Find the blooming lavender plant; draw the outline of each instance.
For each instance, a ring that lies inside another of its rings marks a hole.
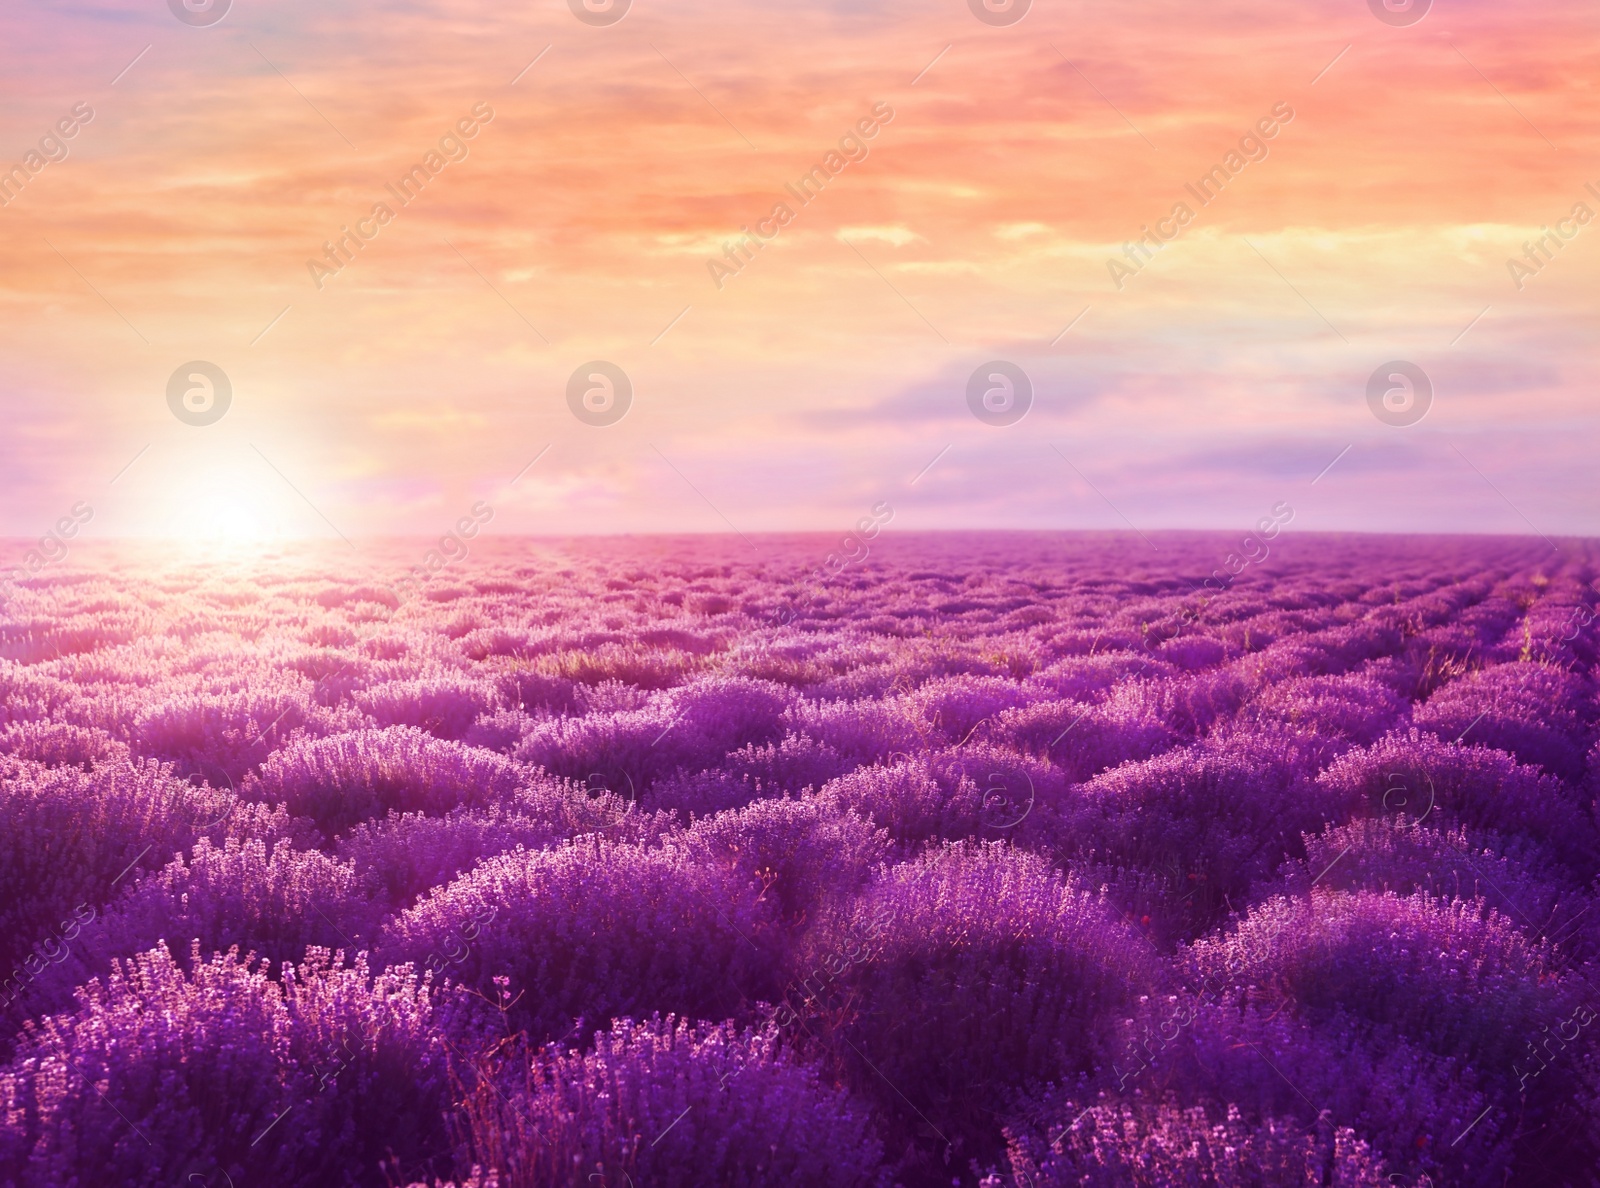
[[[756,553],[717,539],[495,542],[402,606],[384,589],[404,555],[340,569],[311,553],[199,565],[157,554],[75,551],[72,566],[30,578],[0,616],[0,959],[0,1184],[270,1184],[818,1184],[1139,1183],[1595,1186],[1600,1159],[1600,1065],[1588,1020],[1600,1018],[1600,724],[1593,546],[1500,538],[1297,537],[1221,590],[1203,587],[1220,542],[1204,534],[1132,536],[900,534],[790,617],[774,615],[815,548],[775,537]]]
[[[389,922],[382,950],[391,960],[421,962],[474,919],[493,909],[497,918],[459,967],[456,981],[485,990],[495,975],[507,974],[525,994],[513,1018],[538,1040],[565,1034],[580,1022],[591,1031],[616,1015],[659,1010],[725,1018],[745,999],[770,995],[772,909],[759,901],[759,891],[729,872],[692,863],[674,849],[653,850],[586,837],[552,850],[512,852],[488,859],[466,875],[437,890]]]
[[[467,1104],[474,1147],[480,1159],[500,1169],[501,1188],[591,1188],[598,1184],[693,1188],[710,1183],[738,1188],[866,1188],[887,1183],[880,1169],[880,1150],[864,1108],[779,1044],[775,1031],[692,1025],[670,1016],[640,1024],[624,1018],[599,1035],[587,1053],[552,1045],[534,1054],[510,1095],[485,1085]]]

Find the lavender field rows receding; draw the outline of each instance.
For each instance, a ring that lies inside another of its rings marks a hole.
[[[663,1188],[675,1186],[1569,1186],[1600,1184],[1600,855],[1595,544],[1571,539],[1280,534],[1250,557],[1218,534],[903,534],[890,527],[849,557],[828,537],[495,539],[423,581],[403,580],[425,545],[296,547],[249,559],[179,557],[123,545],[87,545],[10,590],[0,628],[0,1186],[300,1185]]]

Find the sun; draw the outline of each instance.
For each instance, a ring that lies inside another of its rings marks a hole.
[[[203,506],[195,508],[192,534],[197,541],[230,546],[259,544],[282,534],[274,523],[273,509],[258,494],[237,489],[214,492]]]
[[[189,469],[181,466],[162,492],[164,536],[206,553],[252,551],[295,534],[295,525],[304,518],[291,503],[294,492],[274,486],[277,476],[246,465],[230,465],[220,458]]]

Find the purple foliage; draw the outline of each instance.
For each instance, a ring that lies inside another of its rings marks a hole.
[[[1318,783],[1341,799],[1357,802],[1367,814],[1400,815],[1442,827],[1456,826],[1526,837],[1593,878],[1600,852],[1594,818],[1576,794],[1557,779],[1516,763],[1510,755],[1489,748],[1443,742],[1414,730],[1408,735],[1393,735],[1372,746],[1346,753],[1319,775]]]
[[[773,682],[740,677],[719,677],[704,679],[672,691],[667,701],[673,723],[679,723],[706,753],[715,752],[716,759],[741,746],[766,743],[782,736],[783,713],[794,700],[792,692]]]
[[[1537,663],[1507,663],[1479,671],[1443,687],[1418,708],[1414,718],[1417,726],[1446,740],[1467,741],[1512,753],[1519,761],[1575,781],[1584,773],[1584,753],[1592,739],[1592,718],[1585,681],[1561,669]]]
[[[1240,901],[1254,884],[1272,874],[1283,860],[1300,852],[1302,835],[1348,813],[1348,802],[1304,777],[1302,745],[1277,735],[1240,735],[1124,765],[1094,778],[1079,789],[1080,800],[1071,810],[1061,834],[1082,858],[1107,867],[1170,872],[1174,888],[1188,883],[1182,902],[1168,909],[1198,928],[1211,924],[1227,903]]]
[[[888,766],[863,767],[829,782],[819,792],[819,800],[842,811],[855,813],[887,831],[890,837],[900,844],[918,843],[937,837],[967,837],[979,831],[984,802],[982,789],[970,779],[962,779],[958,772],[940,768],[930,757],[904,758]]]
[[[329,715],[313,702],[303,679],[274,690],[184,693],[142,712],[130,727],[130,743],[136,754],[173,763],[181,774],[197,774],[220,784],[224,778],[237,782],[264,761],[283,741],[301,732],[322,733],[331,722]]]
[[[807,736],[789,733],[779,742],[759,746],[753,743],[728,754],[725,767],[730,773],[760,781],[767,787],[794,794],[821,787],[824,783],[850,769],[850,764],[832,747]]]
[[[606,787],[633,790],[636,796],[661,775],[695,760],[685,732],[672,738],[674,722],[664,707],[591,713],[578,717],[560,717],[541,722],[521,740],[513,753],[517,761],[543,768],[558,776],[582,781],[602,779]]]
[[[875,541],[870,561],[810,588],[818,541],[623,540],[484,542],[444,580],[400,605],[388,561],[333,574],[320,554],[188,565],[86,544],[62,570],[31,581],[0,618],[0,1159],[0,1184],[498,1184],[960,1184],[1328,1184],[1595,1185],[1600,1159],[1600,1055],[1586,1021],[1600,1004],[1600,752],[1594,547],[1586,541],[1292,535],[1223,591],[1195,586],[1234,545],[1201,533],[1160,537],[902,533]]]
[[[538,721],[521,708],[516,707],[482,713],[460,738],[468,746],[509,754],[534,728]]]
[[[131,758],[128,747],[105,731],[91,727],[82,727],[65,722],[23,720],[10,722],[0,732],[0,752],[49,766],[74,766],[88,769],[100,764],[124,764]]]
[[[888,855],[888,836],[861,818],[812,800],[767,800],[698,821],[684,834],[681,845],[696,864],[725,866],[761,890],[762,896],[775,902],[785,922],[801,923],[815,916],[822,907],[844,902],[865,883],[872,870]]]
[[[401,909],[411,904],[418,896],[463,874],[481,860],[516,848],[543,849],[563,839],[566,834],[551,821],[514,812],[496,805],[486,809],[459,808],[437,818],[417,813],[390,813],[385,819],[362,822],[339,841],[337,853],[352,862],[356,871],[380,886],[387,900]]]
[[[1314,884],[1331,890],[1392,892],[1403,897],[1420,890],[1440,899],[1479,900],[1531,931],[1561,942],[1559,947],[1585,960],[1600,955],[1600,923],[1589,910],[1592,897],[1563,878],[1559,869],[1541,871],[1537,849],[1526,842],[1487,835],[1481,837],[1461,826],[1442,832],[1406,815],[1359,819],[1306,839],[1306,856],[1285,868],[1284,882],[1291,894],[1308,894]]]
[[[801,702],[790,711],[794,728],[832,747],[853,765],[886,761],[896,754],[921,751],[933,744],[933,728],[903,699],[886,698],[882,700]]]
[[[1009,1089],[1085,1071],[1103,1057],[1112,1011],[1153,975],[1149,955],[1099,898],[1060,876],[1038,857],[1000,843],[961,842],[888,870],[862,895],[854,917],[860,933],[873,938],[866,955],[841,973],[831,1024],[845,1042],[843,1055],[854,1083],[895,1117],[900,1136],[915,1135],[925,1116],[966,1156],[980,1154],[993,1135],[984,1118]]]
[[[448,883],[487,858],[516,849],[543,850],[582,834],[600,835],[613,840],[652,844],[675,830],[669,815],[641,812],[635,805],[610,793],[589,794],[572,785],[534,786],[503,802],[484,808],[462,807],[440,816],[392,812],[384,819],[363,821],[338,842],[337,854],[354,862],[357,873],[377,886],[389,903],[402,910],[428,891]]]
[[[1032,678],[1033,683],[1054,693],[1060,699],[1086,703],[1097,703],[1109,696],[1121,681],[1135,675],[1157,678],[1171,677],[1176,670],[1172,665],[1156,658],[1123,651],[1101,651],[1089,655],[1073,656],[1055,661]]]
[[[7,969],[57,922],[80,903],[101,906],[142,872],[157,868],[193,843],[203,826],[224,813],[228,800],[178,779],[154,763],[99,767],[86,772],[74,766],[48,768],[14,758],[0,760],[0,956],[0,969]]]
[[[260,839],[229,839],[220,847],[202,838],[188,857],[176,857],[166,868],[148,875],[100,913],[57,976],[41,980],[40,989],[53,994],[56,1009],[70,999],[70,989],[91,974],[104,975],[114,955],[146,951],[163,942],[180,959],[194,942],[207,954],[236,947],[242,953],[269,959],[276,968],[300,961],[310,946],[353,951],[364,944],[379,923],[379,911],[350,864],[338,862],[319,852],[297,849],[286,839],[270,847]]]
[[[1066,783],[1062,774],[1041,761],[1011,749],[980,743],[911,757],[902,756],[888,766],[861,767],[824,785],[817,797],[821,801],[872,820],[901,845],[913,845],[936,838],[1001,837],[1022,826],[1018,836],[1031,835],[1040,825],[1047,825],[1065,794]]]
[[[810,792],[851,767],[833,747],[804,735],[788,733],[780,743],[750,744],[728,754],[719,766],[692,773],[684,769],[651,785],[643,797],[647,803],[687,818],[702,817],[746,805],[756,800],[785,794]]]
[[[1137,1103],[1094,1105],[1051,1131],[1053,1142],[1037,1134],[1010,1135],[1015,1188],[1170,1188],[1177,1185],[1204,1185],[1208,1188],[1287,1188],[1298,1185],[1319,1185],[1325,1188],[1377,1188],[1391,1184],[1382,1163],[1350,1128],[1335,1128],[1325,1117],[1307,1129],[1288,1119],[1269,1118],[1249,1125],[1234,1110],[1214,1123],[1200,1106],[1182,1110],[1170,1104]]]
[[[1104,704],[1084,704],[1073,701],[1049,701],[1002,713],[992,736],[995,742],[1011,745],[1024,752],[1047,756],[1070,780],[1081,781],[1126,762],[1149,759],[1178,743],[1178,734],[1144,705],[1115,695]]]
[[[1502,1177],[1510,1164],[1512,1147],[1503,1113],[1484,1115],[1485,1108],[1503,1104],[1482,1086],[1474,1069],[1458,1058],[1433,1054],[1389,1032],[1377,1037],[1354,1021],[1313,1024],[1269,1001],[1256,1005],[1239,989],[1208,982],[1200,992],[1151,996],[1127,1023],[1125,1041],[1113,1062],[1107,1090],[1120,1096],[1172,1097],[1217,1111],[1238,1107],[1249,1120],[1289,1116],[1310,1127],[1327,1110],[1337,1125],[1355,1127],[1394,1170],[1454,1182]],[[1460,1136],[1474,1118],[1481,1121],[1464,1139]]]
[[[1228,933],[1196,942],[1192,949],[1196,972],[1250,987],[1253,994],[1289,1004],[1312,1021],[1344,1016],[1390,1031],[1443,1055],[1462,1055],[1486,1073],[1507,1077],[1526,1044],[1550,1018],[1560,1017],[1575,988],[1557,977],[1545,943],[1530,941],[1507,917],[1470,903],[1437,900],[1421,892],[1402,898],[1392,893],[1323,891],[1318,887],[1308,901],[1276,897],[1258,905]]]
[[[1339,748],[1372,743],[1398,723],[1407,706],[1395,693],[1374,678],[1358,674],[1333,677],[1298,678],[1270,686],[1241,712],[1241,727],[1269,730],[1282,729],[1328,739]]]
[[[736,1030],[727,1025],[694,1027],[670,1016],[641,1025],[624,1018],[599,1034],[588,1052],[551,1045],[530,1058],[523,1081],[509,1094],[484,1085],[467,1104],[475,1151],[484,1164],[502,1169],[499,1188],[590,1188],[597,1182],[692,1188],[710,1184],[739,1188],[871,1188],[879,1183],[879,1147],[864,1109],[781,1046],[774,1031]]]
[[[1413,1153],[1371,1120],[1363,1127],[1401,1163],[1417,1161],[1475,1184],[1500,1182],[1493,1170],[1508,1167],[1514,1181],[1551,1172],[1551,1151],[1568,1172],[1597,1165],[1596,1133],[1580,1102],[1587,1066],[1581,1048],[1568,1048],[1583,1032],[1578,1020],[1592,991],[1582,977],[1560,973],[1547,941],[1532,941],[1507,918],[1477,902],[1442,901],[1419,891],[1403,899],[1393,893],[1324,891],[1317,887],[1309,899],[1274,898],[1258,905],[1232,931],[1194,944],[1191,957],[1202,985],[1241,989],[1246,1000],[1273,1012],[1289,1011],[1325,1038],[1349,1030],[1392,1054],[1404,1043],[1462,1065],[1487,1102],[1480,1118],[1490,1127],[1462,1152],[1469,1102],[1447,1092],[1430,1113],[1431,1125],[1419,1117]],[[1543,1135],[1536,1147],[1514,1141],[1525,1132]],[[1492,1141],[1497,1134],[1512,1139],[1511,1149]],[[1437,1141],[1454,1127],[1448,1146]]]
[[[479,717],[495,707],[495,690],[484,682],[454,677],[439,676],[415,680],[390,682],[355,692],[354,702],[381,727],[414,726],[443,739],[461,739]]]
[[[1003,713],[1027,705],[1039,696],[1037,692],[1008,679],[963,675],[937,678],[924,682],[910,699],[947,743],[956,744],[967,738],[980,724],[997,718]]]
[[[706,817],[744,806],[761,799],[781,795],[783,789],[763,784],[760,777],[720,768],[713,768],[692,773],[682,770],[649,785],[641,799],[644,804],[658,812],[669,813],[684,821]]]
[[[730,872],[691,863],[675,849],[648,849],[590,838],[545,851],[517,851],[486,859],[469,873],[430,894],[390,922],[383,950],[391,960],[424,963],[436,952],[449,959],[449,976],[465,985],[485,990],[495,976],[508,976],[521,997],[512,1019],[541,1039],[566,1034],[579,1020],[590,1031],[617,1015],[672,1011],[702,1018],[728,1016],[744,1001],[762,995],[770,956],[771,913],[754,889]]]
[[[250,798],[284,803],[292,813],[310,817],[326,829],[337,829],[391,810],[441,814],[459,806],[485,804],[511,793],[530,778],[524,770],[502,756],[438,739],[413,726],[347,733],[314,740],[300,740],[275,753],[243,789]]]
[[[518,665],[493,669],[493,678],[500,700],[536,716],[553,711],[564,712],[572,709],[574,684],[570,679]]]
[[[432,1031],[430,998],[408,971],[370,977],[362,960],[346,970],[320,951],[280,984],[231,954],[202,961],[196,946],[188,974],[161,948],[134,956],[82,989],[78,1008],[27,1027],[18,1055],[0,1073],[5,1112],[0,1148],[5,1173],[27,1188],[76,1182],[154,1187],[227,1176],[238,1188],[284,1183],[380,1186],[380,1158],[424,1171],[448,1144],[440,1123],[448,1086],[443,1048]]]

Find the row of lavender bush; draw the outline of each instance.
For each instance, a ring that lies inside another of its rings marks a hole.
[[[402,603],[385,580],[404,566],[291,551],[250,564],[111,555],[29,579],[0,618],[0,1040],[0,1185],[907,1185],[1592,1185],[1600,1182],[1600,950],[1595,548],[1585,542],[1300,536],[1222,590],[1202,584],[1226,545],[1210,536],[958,535],[890,539],[824,586],[798,584],[823,546],[814,540],[505,542]]]

